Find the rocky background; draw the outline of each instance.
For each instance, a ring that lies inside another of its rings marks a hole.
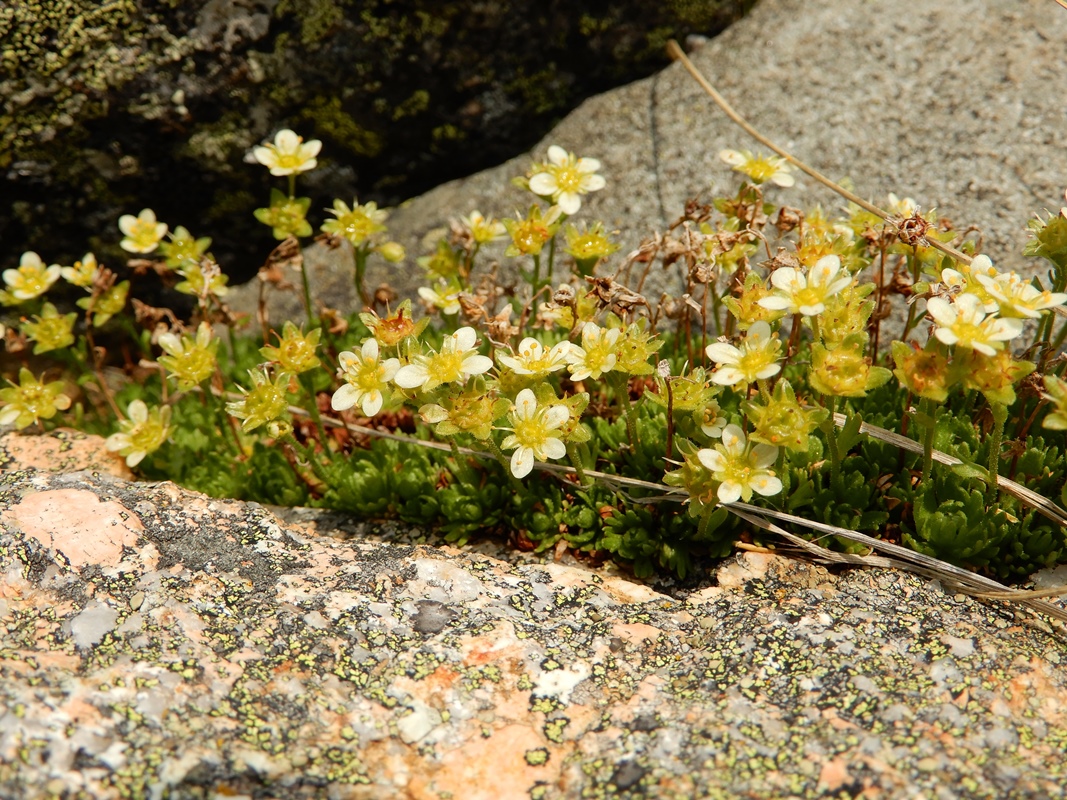
[[[555,120],[586,96],[662,68],[667,38],[716,33],[750,7],[754,0],[628,0],[612,3],[516,0],[477,4],[434,0],[111,0],[30,0],[0,4],[0,197],[0,267],[13,266],[24,249],[38,249],[47,262],[70,263],[91,248],[111,266],[124,264],[116,224],[118,216],[151,205],[162,219],[216,240],[213,251],[228,272],[243,281],[253,275],[274,242],[250,212],[266,203],[270,182],[264,169],[243,163],[248,150],[286,125],[325,142],[323,164],[303,185],[317,210],[353,196],[392,205],[447,180],[493,165],[533,145]]]

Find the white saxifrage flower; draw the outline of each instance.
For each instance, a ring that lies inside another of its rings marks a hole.
[[[516,478],[523,478],[532,471],[535,460],[559,459],[566,455],[566,447],[562,440],[555,435],[570,416],[569,408],[562,405],[539,406],[532,390],[524,389],[518,393],[513,410],[509,416],[512,434],[505,438],[501,446],[504,450],[516,448],[511,459],[511,471]]]
[[[622,330],[617,328],[604,329],[592,322],[586,322],[582,330],[582,346],[572,345],[566,356],[572,380],[576,382],[590,378],[599,379],[601,375],[614,369],[617,362],[616,345]]]
[[[419,287],[417,291],[420,297],[431,306],[440,310],[442,314],[451,316],[460,313],[459,290],[450,292],[451,285],[446,282],[439,283],[440,292],[428,287]]]
[[[828,255],[819,259],[806,275],[802,270],[786,267],[775,270],[769,277],[774,290],[772,294],[759,300],[759,305],[767,309],[784,311],[805,316],[815,316],[825,310],[826,300],[849,286],[853,280],[847,273],[839,276],[841,269],[840,258],[836,255]]]
[[[557,205],[563,213],[570,215],[577,213],[581,205],[581,195],[601,189],[605,186],[605,179],[597,173],[601,166],[599,160],[592,158],[579,158],[556,145],[548,147],[548,163],[542,164],[541,171],[533,175],[529,181],[530,190],[538,195],[548,197]]]
[[[3,271],[2,276],[4,283],[9,287],[11,296],[18,300],[28,300],[38,297],[46,292],[60,278],[62,268],[58,265],[50,265],[46,267],[36,252],[27,251],[22,254],[19,267],[15,269],[7,269]]]
[[[341,352],[338,357],[339,363],[338,377],[346,382],[332,395],[331,406],[334,410],[342,411],[358,405],[365,416],[373,417],[381,410],[388,390],[388,385],[401,367],[398,358],[390,358],[380,362],[378,342],[372,338],[364,343],[358,353],[350,351]]]
[[[532,337],[527,337],[521,341],[514,356],[502,353],[497,356],[499,362],[517,374],[524,375],[542,377],[566,367],[568,354],[572,346],[569,342],[563,341],[555,345],[550,349],[546,349],[542,344]]]
[[[1067,300],[1067,294],[1040,290],[1031,283],[1014,272],[996,274],[993,278],[980,274],[975,277],[981,285],[996,302],[1002,316],[1038,319],[1044,310],[1063,305]]]
[[[927,312],[937,325],[934,332],[937,339],[945,344],[973,349],[988,356],[992,356],[1003,347],[1004,342],[1016,337],[1022,332],[1023,324],[1020,319],[1002,319],[985,313],[982,301],[974,294],[961,294],[951,303],[942,297],[934,297],[927,300]]]
[[[107,449],[124,457],[129,468],[135,467],[148,455],[161,447],[166,440],[169,433],[169,423],[171,415],[171,407],[166,405],[150,409],[142,400],[136,399],[130,403],[127,410],[128,419],[119,422],[120,430],[106,438],[105,445]]]
[[[145,208],[135,217],[129,214],[120,216],[118,223],[120,230],[125,236],[120,242],[120,247],[128,252],[140,254],[147,254],[153,252],[159,245],[168,230],[167,224],[158,221],[153,209]]]
[[[792,187],[795,183],[795,179],[792,174],[793,167],[783,158],[775,156],[757,156],[748,151],[741,151],[730,149],[725,149],[719,152],[720,159],[737,171],[747,176],[756,184],[761,184],[769,180],[779,186],[784,187]]]
[[[283,129],[277,133],[273,143],[255,147],[253,151],[254,158],[261,164],[268,167],[273,176],[284,176],[296,174],[313,169],[317,166],[317,156],[321,149],[322,144],[320,140],[311,140],[306,142],[291,129]]]
[[[777,460],[778,448],[772,445],[758,444],[753,447],[749,445],[743,432],[738,426],[730,424],[723,429],[721,443],[715,445],[714,449],[706,448],[698,451],[697,456],[702,465],[708,469],[719,483],[717,495],[721,503],[730,503],[739,500],[749,501],[754,492],[764,496],[773,496],[783,489],[782,483],[769,468]]]
[[[476,351],[477,335],[473,327],[466,326],[445,337],[440,352],[415,356],[411,364],[401,367],[394,376],[394,382],[401,388],[428,391],[444,383],[463,383],[471,376],[485,373],[494,366],[492,360]]]
[[[772,377],[780,371],[781,367],[778,361],[781,355],[781,343],[776,337],[772,337],[769,325],[766,321],[758,321],[751,325],[745,339],[737,347],[721,342],[712,343],[706,347],[706,355],[720,366],[711,376],[712,382],[719,385],[732,386],[739,384],[747,384]]]

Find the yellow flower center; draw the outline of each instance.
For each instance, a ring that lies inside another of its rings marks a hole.
[[[462,375],[463,353],[455,352],[442,352],[432,357],[428,370],[432,379],[439,383],[446,383],[458,381]]]
[[[743,170],[756,182],[761,184],[772,178],[777,171],[778,166],[764,158],[750,160]]]
[[[575,193],[580,191],[582,183],[583,175],[576,166],[570,165],[566,165],[556,168],[555,173],[556,183],[560,191],[564,193]]]

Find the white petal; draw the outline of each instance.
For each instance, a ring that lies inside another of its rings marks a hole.
[[[566,456],[566,448],[564,443],[559,438],[551,437],[544,441],[541,449],[545,459],[559,459]]]
[[[392,381],[396,373],[400,368],[400,361],[396,358],[389,358],[379,366],[379,372],[380,380],[385,381]]]
[[[706,347],[705,352],[709,358],[719,364],[735,365],[740,361],[741,353],[739,349],[726,343],[718,342],[710,344]]]
[[[825,286],[840,272],[841,266],[840,258],[836,255],[833,254],[824,256],[817,261],[810,271],[809,276],[810,283]]]
[[[597,191],[603,188],[606,184],[605,179],[599,175],[588,175],[581,181],[581,187],[587,192]]]
[[[792,187],[795,183],[795,178],[792,174],[782,171],[776,173],[771,177],[771,181],[777,185],[784,188]]]
[[[543,419],[545,427],[549,429],[557,429],[570,419],[570,411],[568,407],[561,405],[553,405],[546,410]]]
[[[755,468],[760,469],[765,469],[771,466],[777,460],[778,452],[778,447],[772,445],[762,444],[758,444],[753,449],[750,455],[750,461]]]
[[[792,303],[788,298],[776,295],[773,295],[763,298],[758,301],[758,305],[769,310],[785,310],[792,307]]]
[[[452,335],[456,345],[456,352],[465,351],[473,349],[476,343],[477,338],[477,334],[474,328],[469,326],[465,326],[460,328]]]
[[[522,478],[528,475],[532,471],[534,463],[534,454],[531,448],[527,447],[519,447],[513,454],[511,458],[511,466],[512,474],[517,478]]]
[[[550,145],[547,151],[548,158],[550,162],[558,166],[566,164],[568,160],[568,154],[565,149],[557,145]]]
[[[732,482],[725,482],[720,484],[717,493],[719,500],[723,503],[730,503],[735,502],[741,498],[742,492],[742,488],[740,484]]]
[[[379,354],[379,346],[377,340],[373,338],[369,338],[363,345],[361,349],[361,353],[364,361],[375,362],[377,361]]]
[[[136,423],[144,423],[148,418],[148,410],[146,405],[141,399],[136,399],[129,404],[128,409],[128,414],[131,420]]]
[[[301,147],[301,155],[307,159],[313,159],[318,155],[321,150],[322,144],[321,140],[310,140]]]
[[[697,456],[702,465],[713,472],[717,472],[722,471],[725,467],[725,460],[721,453],[716,450],[705,448],[697,451]]]
[[[771,332],[769,324],[763,320],[759,320],[751,325],[747,334],[747,340],[756,340],[753,344],[760,342],[766,341],[770,339]]]
[[[950,304],[942,298],[938,297],[934,297],[927,300],[927,312],[938,324],[943,325],[950,326],[956,322],[957,318],[957,314]]]
[[[597,173],[601,168],[601,162],[595,158],[583,157],[577,159],[576,166],[579,172],[586,173]]]
[[[534,409],[536,406],[536,397],[531,389],[527,388],[522,390],[516,395],[515,404],[517,408],[530,409]]]
[[[947,345],[953,345],[959,341],[955,333],[948,329],[939,327],[935,329],[935,336],[938,340]]]
[[[755,376],[759,379],[765,380],[777,374],[781,371],[781,366],[776,363],[768,365],[757,372]]]
[[[349,384],[345,384],[338,389],[333,395],[331,401],[331,408],[336,411],[341,411],[349,409],[357,403],[363,393],[355,387]]]
[[[536,194],[542,196],[551,196],[559,189],[555,177],[551,174],[542,172],[535,175],[530,178],[529,183],[530,190]]]
[[[563,213],[570,215],[574,215],[580,210],[581,204],[581,198],[577,193],[571,192],[563,192],[558,199],[558,204]]]
[[[35,268],[39,268],[43,266],[43,262],[39,256],[35,251],[25,251],[20,258],[19,266],[30,266]],[[122,219],[127,217],[132,221],[136,219],[130,215],[125,215],[120,218],[120,228]]]
[[[744,164],[747,160],[744,154],[739,151],[730,149],[724,149],[719,152],[719,157],[722,161],[731,166],[738,166]]]
[[[427,380],[429,376],[425,365],[421,364],[410,364],[400,368],[397,372],[393,379],[396,384],[402,388],[411,389],[422,386]]]
[[[278,131],[275,137],[274,143],[278,150],[286,153],[295,151],[300,144],[300,140],[297,134],[289,128]]]
[[[771,274],[770,279],[772,286],[784,292],[793,293],[795,290],[804,288],[808,285],[805,276],[795,268],[784,267],[776,270]]]
[[[350,351],[342,351],[338,356],[338,362],[341,370],[348,372],[357,370],[361,364],[361,359],[354,353]]]
[[[719,367],[711,376],[711,381],[717,385],[732,386],[745,380],[744,372],[735,367],[729,366]]]
[[[381,410],[384,400],[383,393],[379,390],[373,390],[364,394],[361,405],[364,416],[373,417]]]
[[[485,373],[493,367],[493,362],[489,357],[481,355],[468,355],[463,359],[462,366],[462,372],[467,375],[477,375]]]
[[[722,437],[722,441],[724,446],[728,452],[738,452],[742,451],[746,443],[746,438],[741,428],[733,423],[724,427]]]
[[[826,310],[825,303],[818,303],[798,306],[798,312],[804,316],[816,316]]]
[[[779,478],[772,476],[765,476],[754,479],[750,484],[752,489],[756,492],[764,496],[772,496],[781,492],[783,487]]]
[[[133,451],[126,458],[126,463],[128,467],[132,468],[137,466],[144,458],[148,454],[144,451]]]

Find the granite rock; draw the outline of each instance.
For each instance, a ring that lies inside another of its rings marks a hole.
[[[691,53],[692,59],[742,115],[773,140],[834,179],[850,178],[858,194],[882,201],[889,192],[914,198],[925,211],[934,207],[961,230],[973,225],[981,231],[983,250],[1005,269],[1045,269],[1021,256],[1027,219],[1042,209],[1059,210],[1067,182],[1067,128],[1061,90],[1067,67],[1060,44],[1067,36],[1067,13],[1042,0],[1006,4],[1000,0],[966,0],[948,5],[937,0],[914,0],[905,9],[891,0],[840,0],[813,4],[802,0],[762,0],[751,14]],[[598,219],[621,231],[619,259],[650,233],[679,217],[687,198],[731,191],[738,180],[716,155],[723,148],[759,148],[713,104],[679,64],[648,78],[591,98],[562,121],[531,153],[476,175],[442,185],[393,211],[389,230],[413,255],[427,251],[427,234],[474,209],[495,216],[511,216],[527,207],[531,198],[509,184],[553,143],[601,159],[609,187],[586,198],[580,219]],[[790,206],[840,208],[844,201],[802,175],[794,188],[777,195]],[[399,269],[378,261],[367,270],[371,287],[384,280],[409,296],[422,279],[419,268]],[[351,283],[352,266],[342,257],[330,261],[331,287]]]
[[[46,473],[10,461],[0,487],[0,797],[363,798],[778,797],[1062,797],[1067,717],[1064,630],[1002,604],[984,605],[907,574],[873,570],[830,574],[825,569],[771,555],[744,553],[728,561],[699,588],[667,594],[628,579],[557,562],[514,563],[446,547],[399,545],[369,534],[344,541],[311,524],[291,524],[255,504],[213,500],[166,484],[136,484],[94,472]]]

